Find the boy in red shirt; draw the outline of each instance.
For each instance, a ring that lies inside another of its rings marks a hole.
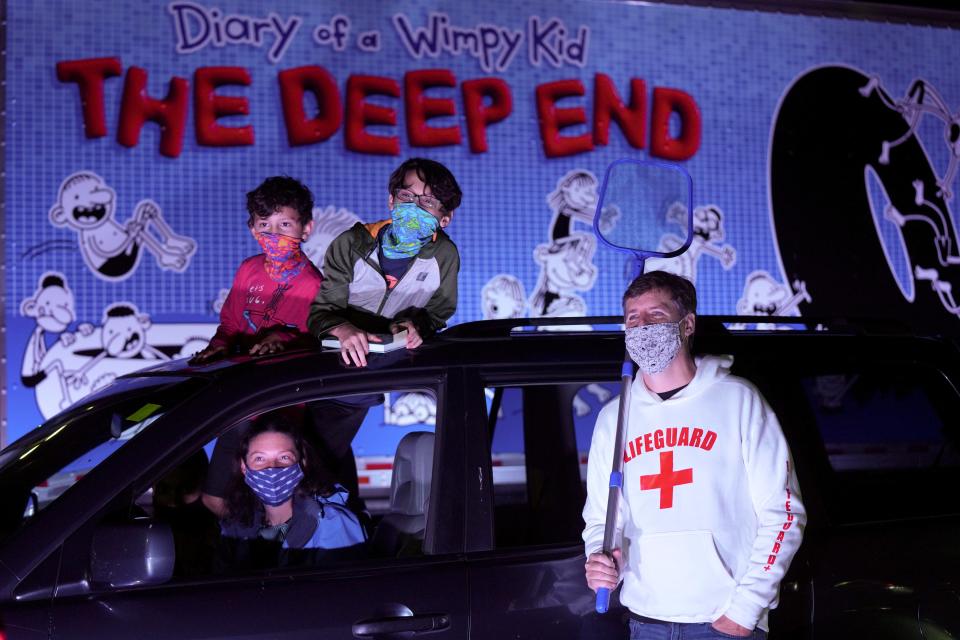
[[[292,177],[279,176],[269,178],[247,195],[248,223],[251,233],[264,252],[246,259],[239,268],[220,314],[220,325],[207,347],[192,358],[191,364],[200,364],[222,356],[238,353],[256,355],[271,353],[311,340],[306,324],[308,312],[322,281],[322,275],[301,250],[300,243],[308,237],[312,229],[313,198],[308,188]]]

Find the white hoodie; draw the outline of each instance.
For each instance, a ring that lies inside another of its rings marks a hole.
[[[750,382],[729,374],[731,356],[705,356],[699,363],[693,381],[666,402],[647,388],[639,375],[633,383],[624,460],[623,497],[617,523],[622,535],[622,603],[638,615],[671,622],[709,623],[724,615],[743,627],[767,629],[767,613],[776,605],[779,584],[801,540],[805,517],[790,452],[774,412]],[[615,399],[601,410],[595,427],[588,460],[588,495],[583,514],[586,525],[583,535],[587,555],[601,551],[619,400]]]

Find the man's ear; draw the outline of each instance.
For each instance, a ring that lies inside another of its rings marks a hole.
[[[391,212],[394,206],[394,197],[392,193],[389,193],[388,198],[388,210]]]
[[[253,226],[248,227],[252,237],[253,237],[256,242],[257,238],[257,233]]]
[[[695,316],[693,313],[689,313],[684,319],[683,324],[684,337],[687,338],[692,337],[695,332]]]
[[[315,221],[311,220],[303,227],[302,240],[305,241],[308,239],[311,234],[314,227],[314,222]]]
[[[240,469],[242,473],[242,474],[246,474],[247,470],[247,468],[243,460],[241,460],[240,463]]]

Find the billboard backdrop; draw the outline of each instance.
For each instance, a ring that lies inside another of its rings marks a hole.
[[[695,237],[690,252],[661,266],[696,281],[703,313],[887,315],[943,332],[956,330],[960,301],[952,291],[960,263],[960,247],[952,213],[960,144],[960,81],[950,55],[960,44],[956,30],[736,10],[598,2],[477,3],[437,0],[327,2],[230,0],[205,2],[9,0],[7,7],[5,179],[7,442],[126,371],[198,350],[214,330],[219,307],[240,261],[259,250],[245,228],[244,194],[269,175],[286,174],[302,179],[315,193],[317,225],[306,247],[318,265],[331,238],[354,222],[387,218],[387,176],[406,156],[430,156],[452,168],[465,194],[448,231],[461,250],[460,303],[452,323],[495,317],[617,313],[628,267],[623,257],[597,246],[590,229],[603,170],[615,158],[644,157],[680,162],[693,174]],[[665,231],[660,247],[671,249],[678,235]],[[617,224],[613,211],[600,224]]]

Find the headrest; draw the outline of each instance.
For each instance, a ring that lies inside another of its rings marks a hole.
[[[425,514],[429,497],[433,467],[434,434],[429,432],[411,432],[403,437],[397,447],[393,468],[390,497],[390,512],[408,515],[420,515]]]

